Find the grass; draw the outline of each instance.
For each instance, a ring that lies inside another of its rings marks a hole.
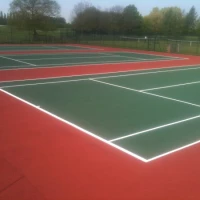
[[[155,42],[156,41],[152,41],[148,43],[148,41],[143,40],[137,41],[139,40],[123,40],[119,38],[115,38],[108,40],[105,39],[97,40],[92,39],[94,40],[85,39],[85,38],[81,40],[81,43],[85,44],[94,45],[106,46],[111,47],[128,48],[133,49],[146,50],[162,52],[167,52],[167,51],[169,44],[174,44],[177,49],[177,51],[175,51],[175,53],[186,54],[196,55],[200,55],[200,42],[193,42],[191,45],[190,42],[169,42],[168,40],[164,40],[162,39]],[[178,51],[178,46],[179,46],[179,50]]]
[[[24,30],[20,30],[14,27],[6,26],[0,26],[0,43],[15,43],[13,44],[20,43],[32,43],[36,42],[37,43],[39,42],[44,43],[49,42],[47,43],[52,43],[60,41],[61,36],[60,38],[61,32],[65,32],[65,29],[58,29],[54,31],[50,31],[46,32],[45,31],[37,30],[38,36],[37,40],[35,42],[33,39],[33,33],[30,31]]]

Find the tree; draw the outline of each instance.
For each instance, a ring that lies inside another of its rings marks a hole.
[[[76,18],[74,19],[73,24],[74,29],[79,32],[95,33],[98,30],[99,26],[100,16],[100,12],[97,8],[93,7],[89,7],[82,12],[78,14]]]
[[[200,40],[200,18],[198,18],[196,25],[196,33]]]
[[[117,14],[122,13],[123,13],[124,9],[125,8],[119,5],[117,5],[112,7],[111,7],[109,11],[115,13],[119,13]]]
[[[3,12],[1,10],[0,15],[0,25],[3,25]]]
[[[8,18],[6,13],[3,13],[1,10],[0,13],[0,25],[7,25]]]
[[[195,30],[196,28],[198,15],[194,6],[192,6],[192,7],[188,13],[186,14],[185,21],[184,32],[187,34],[194,34],[195,32]]]
[[[161,9],[161,11],[163,16],[162,23],[162,31],[164,35],[175,36],[181,35],[183,28],[184,21],[184,17],[183,13],[181,9],[177,7],[169,7]]]
[[[123,25],[124,23],[123,27],[124,33],[129,34],[136,34],[141,32],[142,24],[142,17],[135,6],[134,5],[130,5],[126,7],[125,8],[123,12]]]
[[[108,32],[111,33],[116,34],[117,32],[117,34],[121,32],[123,32],[123,9],[119,7],[115,7],[115,8],[113,7],[109,13],[109,15],[107,19],[108,23],[109,21]]]
[[[151,20],[149,16],[144,16],[143,18],[142,31],[145,35],[149,35],[153,34],[151,22]]]
[[[55,17],[59,16],[60,12],[60,7],[58,3],[54,0],[13,0],[10,5],[10,10],[11,12],[13,17],[10,21],[11,24],[23,29],[32,30],[35,37],[37,34],[37,29],[45,30],[52,26],[51,25],[50,17]]]
[[[110,32],[111,32],[110,28],[111,30],[110,24],[111,18],[110,20],[111,15],[110,17],[110,12],[106,11],[102,11],[100,14],[99,21],[99,27],[98,25],[99,29],[99,33],[106,34]]]
[[[163,15],[160,9],[156,7],[152,9],[151,13],[148,16],[147,15],[145,20],[149,27],[150,28],[147,28],[151,30],[148,30],[154,34],[160,34],[161,32],[162,25]]]
[[[77,3],[74,7],[72,12],[72,16],[70,17],[72,17],[72,21],[76,19],[75,18],[79,17],[79,15],[85,11],[87,9],[91,7],[93,7],[93,6],[90,2],[84,1]]]

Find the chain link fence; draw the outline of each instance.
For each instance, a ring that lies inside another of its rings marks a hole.
[[[99,46],[114,47],[135,49],[142,50],[152,51],[167,52],[185,54],[200,55],[200,40],[179,40],[169,39],[168,37],[150,36],[144,36],[140,37],[136,36],[128,36],[108,34],[88,34],[76,33],[70,29],[62,28],[64,29],[59,29],[55,31],[50,31],[46,32],[38,31],[36,35],[33,34],[33,31],[29,31],[19,30],[13,27],[0,27],[0,44],[29,44],[40,43],[45,44],[43,43],[50,44],[57,43],[80,44],[97,45]]]

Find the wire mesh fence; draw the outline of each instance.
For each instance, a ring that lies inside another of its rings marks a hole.
[[[33,31],[23,30],[19,30],[13,27],[0,27],[0,44],[19,44],[46,43],[50,44],[57,43],[80,44],[96,45],[100,46],[113,47],[126,48],[152,51],[167,52],[185,54],[200,55],[200,40],[181,40],[169,39],[168,37],[154,36],[134,36],[107,34],[101,34],[97,33],[95,34],[77,33],[69,29],[64,28],[51,31],[47,31],[45,32],[41,31],[37,31],[37,34],[34,34]]]

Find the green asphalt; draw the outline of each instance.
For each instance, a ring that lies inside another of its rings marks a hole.
[[[88,48],[80,47],[65,45],[67,46],[59,45],[47,45],[43,44],[45,45],[0,45],[0,51],[20,51],[31,50],[29,51],[34,50],[52,50],[54,49],[57,50],[55,49],[59,50],[57,49],[63,50],[61,49],[69,50],[67,49],[71,50],[86,49],[90,49]]]
[[[89,131],[130,151],[146,159],[151,159],[155,157],[197,141],[200,140],[200,84],[182,85],[183,86],[148,91],[149,93],[171,98],[199,105],[199,107],[176,101],[138,92],[132,90],[144,90],[146,89],[188,83],[189,82],[200,81],[200,65],[192,68],[180,68],[156,70],[149,70],[130,73],[120,73],[105,75],[71,77],[67,78],[23,81],[0,83],[0,87],[5,90],[42,108]],[[92,81],[91,78],[95,80],[105,82],[106,84]],[[198,116],[199,118],[185,120]],[[121,86],[119,88],[113,85]],[[126,138],[122,137],[130,135]],[[118,137],[120,139],[115,141]]]
[[[126,52],[112,52],[90,53],[83,53],[78,52],[80,53],[70,53],[48,54],[41,54],[23,55],[25,54],[19,55],[11,55],[7,54],[7,55],[0,56],[0,70],[7,69],[30,68],[45,67],[62,66],[66,66],[94,64],[118,63],[138,62],[151,61],[168,60],[172,60],[177,59],[179,58],[169,57],[159,56],[143,54],[139,54]]]

